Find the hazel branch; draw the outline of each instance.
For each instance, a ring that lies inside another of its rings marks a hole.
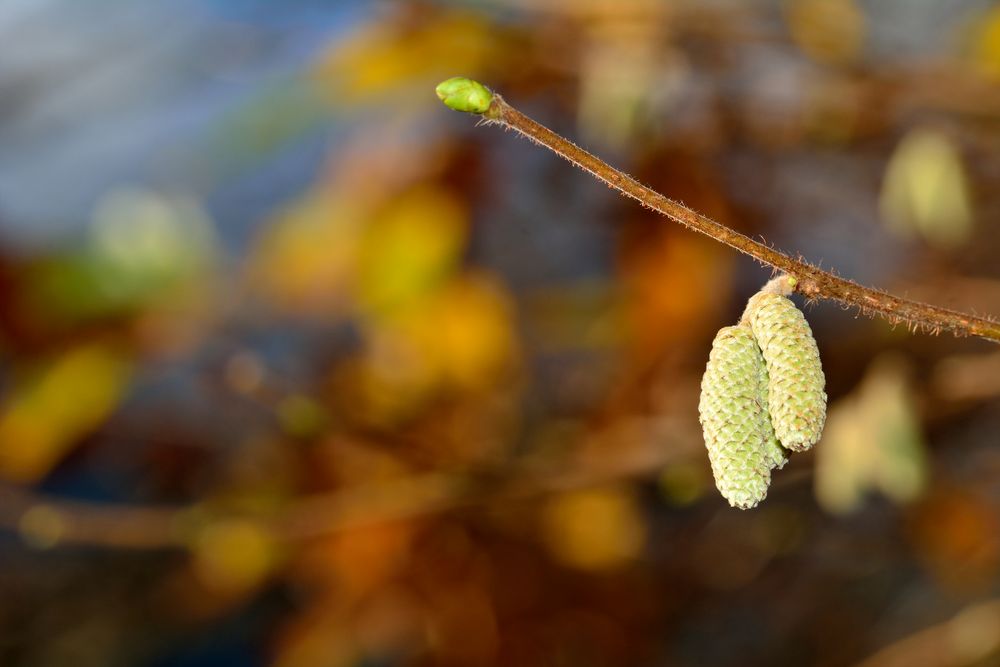
[[[869,316],[879,316],[894,324],[905,323],[910,329],[918,329],[936,334],[946,330],[958,336],[975,336],[1000,343],[1000,323],[992,318],[971,315],[898,297],[848,280],[760,243],[649,188],[520,112],[480,83],[456,76],[440,84],[437,89],[438,96],[452,109],[480,115],[485,121],[502,125],[549,149],[624,195],[684,226],[706,235],[786,274],[793,289],[809,299],[828,299],[857,309]]]

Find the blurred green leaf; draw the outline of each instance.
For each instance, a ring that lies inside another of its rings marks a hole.
[[[909,502],[920,496],[926,485],[928,472],[923,440],[910,387],[905,363],[897,357],[883,356],[873,362],[865,378],[853,394],[840,400],[831,407],[826,429],[816,452],[816,497],[825,510],[835,513],[846,513],[859,509],[868,491],[878,491],[897,503]]]
[[[890,229],[904,237],[919,236],[931,244],[946,249],[960,246],[968,240],[973,231],[973,209],[964,165],[958,150],[949,137],[932,129],[918,128],[909,132],[900,142],[887,165],[880,198],[881,211]]]

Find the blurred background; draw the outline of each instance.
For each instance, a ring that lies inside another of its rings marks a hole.
[[[1000,314],[1000,4],[980,0],[523,0],[348,2],[329,0],[4,0],[0,12],[0,664],[7,666],[275,667],[534,666],[1000,665],[1000,348],[979,340],[913,334],[823,302],[805,306],[824,360],[831,405],[822,443],[776,474],[768,500],[752,512],[729,509],[714,487],[696,415],[700,380],[715,331],[733,322],[770,272],[750,259],[656,217],[529,142],[442,107],[433,86],[450,75],[476,76],[526,112],[663,192],[749,235],[864,283],[955,309]]]

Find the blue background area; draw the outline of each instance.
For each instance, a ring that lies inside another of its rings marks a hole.
[[[302,1],[272,2],[134,2],[130,0],[31,0],[0,3],[0,242],[9,247],[31,248],[62,241],[85,225],[95,201],[112,186],[128,183],[193,196],[205,202],[231,248],[244,243],[249,228],[312,174],[327,150],[333,122],[320,113],[290,134],[276,150],[258,151],[248,164],[245,146],[224,143],[228,127],[252,113],[265,122],[286,95],[302,104],[309,93],[298,89],[297,77],[323,46],[371,10],[367,3]],[[233,170],[234,156],[239,158],[239,169]]]

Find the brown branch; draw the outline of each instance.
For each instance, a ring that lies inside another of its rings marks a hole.
[[[481,115],[486,121],[503,125],[551,150],[621,193],[675,221],[744,253],[794,278],[794,289],[809,299],[827,299],[858,308],[867,315],[881,317],[894,324],[904,323],[911,328],[936,333],[949,331],[958,336],[972,335],[1000,343],[1000,323],[990,318],[980,317],[897,297],[881,291],[863,286],[773,249],[688,208],[647,187],[510,106],[499,95],[493,94],[490,104]],[[475,110],[448,105],[463,111]]]

